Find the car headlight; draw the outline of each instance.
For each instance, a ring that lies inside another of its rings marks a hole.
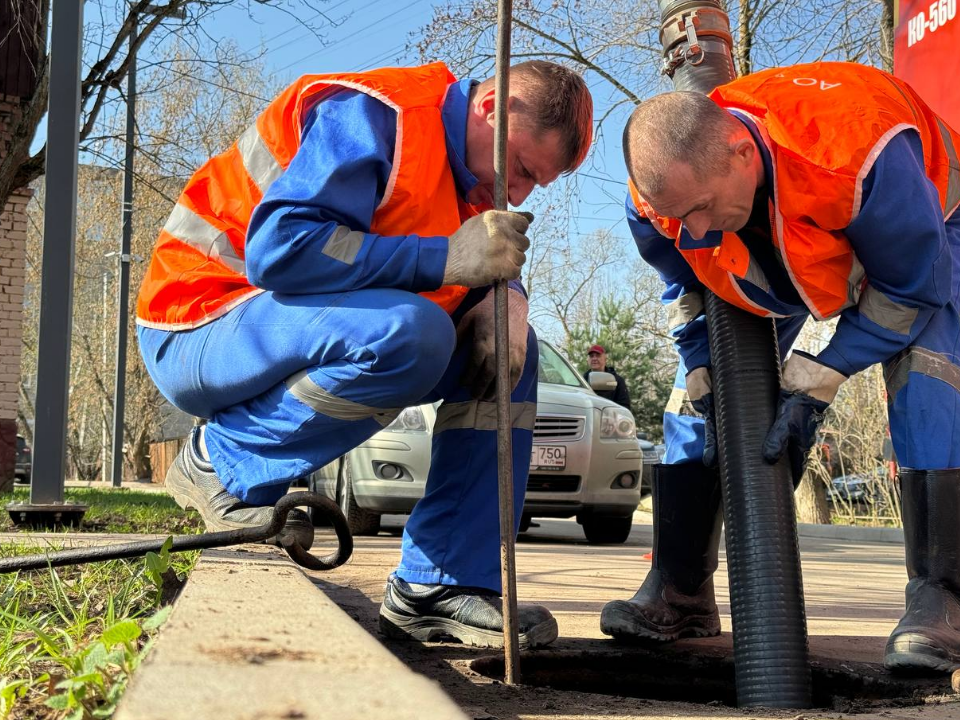
[[[385,430],[393,432],[427,432],[427,427],[424,415],[420,407],[407,407],[398,416]]]
[[[603,409],[601,416],[600,433],[601,439],[636,439],[635,421],[631,413],[623,407],[617,406],[612,406]]]

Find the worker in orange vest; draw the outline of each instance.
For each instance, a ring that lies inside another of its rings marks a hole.
[[[750,313],[776,319],[781,357],[786,357],[805,319],[838,319],[835,334],[816,354],[796,350],[786,359],[777,415],[762,449],[763,460],[774,463],[786,452],[797,483],[827,409],[845,379],[875,363],[884,363],[893,446],[900,463],[907,570],[906,611],[886,645],[885,662],[890,669],[952,670],[960,666],[960,387],[960,136],[935,114],[909,86],[885,72],[855,64],[824,62],[761,71],[719,87],[708,96],[687,92],[667,93],[640,104],[624,131],[624,149],[630,178],[627,217],[641,255],[665,280],[671,330],[681,357],[675,390],[665,413],[666,457],[654,480],[657,533],[653,567],[633,599],[608,603],[600,621],[607,635],[665,640],[720,633],[713,585],[721,523],[710,357],[703,307],[704,288]]]
[[[499,540],[494,384],[494,280],[509,279],[510,367],[512,384],[515,505],[519,524],[529,467],[536,406],[538,355],[536,338],[527,323],[527,297],[519,278],[528,244],[529,213],[492,210],[495,82],[458,81],[441,62],[418,67],[303,76],[279,95],[229,149],[206,162],[189,180],[157,241],[137,302],[138,336],[146,367],[164,396],[178,408],[209,421],[191,436],[165,479],[178,504],[197,508],[210,531],[265,524],[290,483],[337,459],[391,423],[406,406],[439,401],[427,491],[406,524],[400,565],[389,579],[380,618],[385,633],[427,641],[441,635],[477,645],[501,645]],[[510,204],[520,206],[536,185],[545,186],[582,164],[592,138],[592,100],[580,75],[553,63],[532,60],[511,69],[507,163]],[[520,610],[521,644],[541,645],[556,638],[557,623],[546,609],[534,606]],[[283,533],[308,548],[314,536],[309,516],[298,510],[290,512]]]

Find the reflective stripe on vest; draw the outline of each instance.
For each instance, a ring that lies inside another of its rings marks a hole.
[[[227,151],[210,159],[191,177],[159,237],[138,298],[137,321],[140,325],[171,330],[189,329],[207,323],[262,291],[247,282],[244,259],[245,236],[251,215],[270,185],[282,175],[299,149],[303,121],[317,104],[342,87],[363,92],[389,105],[398,115],[394,158],[385,191],[373,217],[369,232],[387,236],[398,235],[449,236],[479,210],[459,201],[447,158],[441,111],[447,88],[455,79],[441,62],[417,68],[380,70],[367,73],[303,76],[281,93]],[[366,233],[342,226],[335,229],[320,251],[348,265],[354,263]],[[452,313],[467,293],[466,287],[450,286],[423,295]]]

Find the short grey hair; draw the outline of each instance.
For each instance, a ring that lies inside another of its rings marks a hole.
[[[624,156],[629,175],[640,194],[645,197],[655,196],[664,190],[666,179],[666,169],[677,161],[687,164],[698,179],[713,175],[726,175],[729,171],[732,152],[730,138],[740,125],[735,118],[703,94],[689,91],[678,91],[658,95],[639,104],[630,117],[624,130],[623,139]]]

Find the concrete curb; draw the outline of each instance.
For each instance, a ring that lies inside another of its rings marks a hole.
[[[114,720],[278,719],[283,718],[357,720],[386,717],[396,720],[420,720],[427,717],[443,720],[467,720],[465,716],[435,682],[415,674],[320,591],[279,549],[247,545],[241,549],[204,551],[147,659],[133,677]]]
[[[897,544],[903,544],[904,540],[902,528],[889,528],[854,526],[838,525],[829,525],[798,523],[798,537],[805,538],[832,539],[855,542],[873,542]],[[653,519],[652,513],[639,508],[634,515],[635,522],[652,525]]]
[[[903,530],[899,528],[890,528],[832,525],[809,524],[801,523],[798,527],[798,533],[800,537],[867,542],[873,542],[903,544],[904,540]]]

